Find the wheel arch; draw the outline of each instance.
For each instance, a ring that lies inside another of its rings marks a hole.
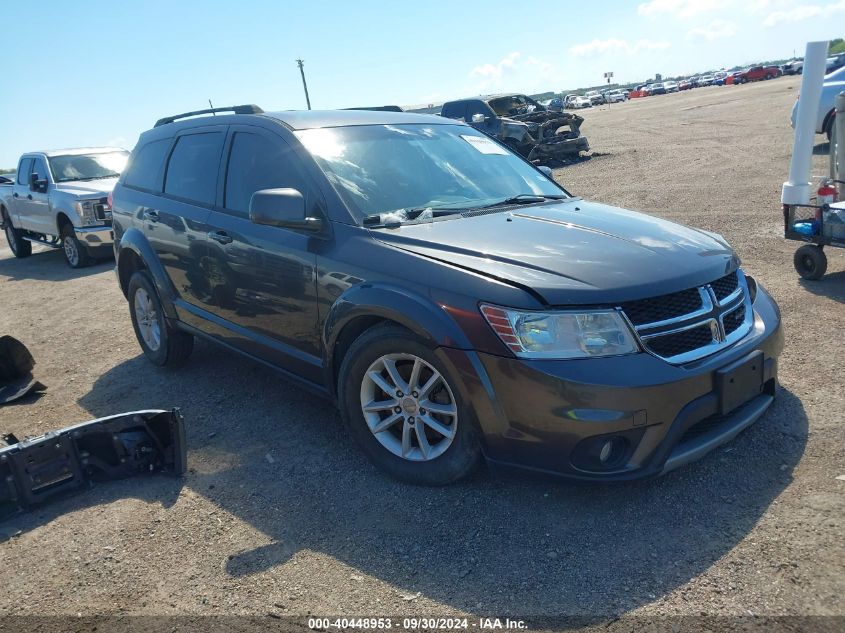
[[[116,270],[120,288],[126,298],[128,294],[129,281],[133,274],[139,270],[146,270],[152,277],[166,316],[173,319],[177,318],[174,304],[177,294],[154,250],[140,230],[134,227],[127,230],[122,236],[118,245],[116,261]]]
[[[366,285],[350,289],[334,303],[324,323],[323,338],[326,359],[326,381],[332,395],[336,397],[339,372],[345,356],[354,341],[370,328],[384,324],[394,324],[404,328],[417,335],[434,349],[441,346],[465,349],[471,349],[470,342],[455,322],[442,307],[421,296],[399,287]]]
[[[833,121],[836,117],[836,113],[835,108],[832,108],[824,117],[820,133],[829,134],[827,138],[831,139],[832,133],[832,129]]]
[[[72,221],[68,215],[63,211],[59,211],[56,216],[56,223],[57,235],[60,236],[62,235],[63,228],[68,225],[73,229],[74,225]]]

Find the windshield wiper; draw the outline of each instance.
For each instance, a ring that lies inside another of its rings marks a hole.
[[[80,178],[69,179],[63,180],[63,182],[78,181],[88,181],[98,179],[114,178],[119,176],[119,174],[114,174],[110,175],[93,176]]]
[[[524,193],[513,196],[485,205],[472,208],[475,209],[483,209],[520,204],[535,204],[543,202],[547,200],[557,200],[566,199],[568,196],[561,194],[543,195],[545,194],[530,194]]]
[[[431,218],[445,216],[463,212],[468,209],[465,207],[420,207],[418,208],[411,208],[398,211],[374,214],[365,217],[362,221],[363,226],[370,228],[395,228],[405,224],[412,224],[418,221],[421,216],[428,211]]]
[[[370,228],[396,228],[404,224],[415,224],[426,211],[430,212],[432,217],[440,217],[478,210],[518,204],[535,204],[544,202],[548,200],[557,200],[569,198],[563,194],[544,195],[540,194],[519,194],[492,203],[478,206],[445,207],[427,207],[411,208],[398,211],[370,215],[365,217],[362,222],[363,226]]]

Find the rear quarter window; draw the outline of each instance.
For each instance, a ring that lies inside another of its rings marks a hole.
[[[123,179],[124,184],[128,186],[158,192],[162,191],[161,180],[164,162],[172,140],[168,138],[147,143],[134,153]]]
[[[217,178],[224,137],[223,132],[207,132],[180,136],[171,154],[166,173],[164,190],[166,194],[207,205],[215,204]]]

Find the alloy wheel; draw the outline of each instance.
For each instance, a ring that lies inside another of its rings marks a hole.
[[[161,329],[159,321],[159,316],[152,298],[144,288],[137,288],[134,299],[134,308],[138,329],[144,342],[151,351],[155,352],[160,348],[161,342]]]
[[[68,236],[63,239],[63,247],[65,255],[69,263],[74,267],[79,264],[79,251],[74,238]]]
[[[431,365],[421,358],[411,354],[398,353],[383,355],[370,365],[363,377],[360,392],[360,402],[364,418],[369,429],[380,444],[394,455],[410,461],[423,462],[435,459],[444,453],[452,443],[456,435],[458,420],[458,406],[452,390],[443,376]]]

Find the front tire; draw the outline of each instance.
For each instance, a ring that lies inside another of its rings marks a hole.
[[[91,259],[86,247],[82,243],[76,236],[73,227],[67,223],[62,229],[61,233],[62,239],[62,249],[64,254],[65,260],[69,267],[76,269],[82,268],[87,266],[91,263]]]
[[[421,338],[394,324],[369,329],[355,341],[346,354],[339,373],[339,399],[341,414],[349,432],[376,466],[393,477],[413,484],[437,486],[452,483],[469,474],[479,463],[480,450],[475,430],[474,413],[459,393],[456,380],[448,368]]]
[[[826,272],[827,266],[827,259],[821,247],[812,244],[808,244],[799,248],[794,255],[794,267],[801,277],[808,280],[817,280],[822,278]]]
[[[32,255],[32,243],[22,238],[22,231],[13,227],[10,219],[5,211],[3,211],[4,231],[11,251],[16,258],[24,258]]]
[[[130,314],[134,330],[139,343],[146,357],[157,366],[177,367],[187,360],[193,349],[193,336],[170,325],[165,317],[161,302],[153,281],[148,272],[142,270],[134,273],[129,282],[128,295]]]

